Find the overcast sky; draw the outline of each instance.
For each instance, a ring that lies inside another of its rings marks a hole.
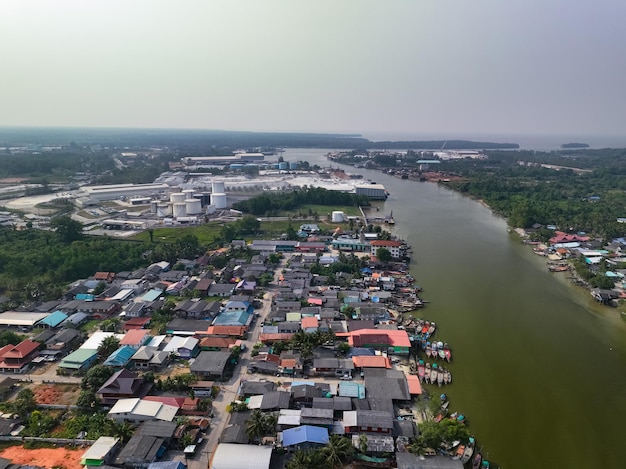
[[[236,130],[356,132],[366,134],[544,134],[625,135],[626,127],[626,0],[312,0],[197,0],[1,0],[0,5],[0,125],[200,128]]]

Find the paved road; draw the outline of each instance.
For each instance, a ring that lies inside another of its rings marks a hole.
[[[247,349],[242,354],[231,379],[221,385],[221,391],[213,402],[213,417],[210,432],[207,439],[194,457],[188,459],[189,469],[207,469],[210,461],[218,444],[218,440],[227,424],[229,417],[226,408],[237,396],[242,381],[246,378],[253,345],[257,343],[260,333],[260,323],[266,319],[270,311],[273,294],[277,290],[279,278],[290,256],[285,255],[276,269],[273,282],[266,288],[262,303],[262,307],[256,311],[258,315],[257,320],[253,323],[252,328],[245,343]]]

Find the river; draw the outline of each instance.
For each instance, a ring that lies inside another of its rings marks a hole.
[[[481,204],[435,184],[402,180],[374,171],[345,168],[384,185],[391,194],[381,210],[392,211],[396,221],[395,232],[413,246],[414,259],[412,273],[424,289],[423,298],[430,302],[419,315],[438,323],[437,339],[448,341],[453,349],[453,384],[446,389],[453,409],[463,412],[485,455],[503,468],[626,468],[620,449],[624,433],[622,419],[626,418],[626,328],[616,309],[596,305],[587,291],[570,285],[563,274],[548,273],[544,260],[507,231],[506,223]],[[323,155],[328,151],[288,149],[283,156],[288,161],[306,160],[313,164],[329,166]]]

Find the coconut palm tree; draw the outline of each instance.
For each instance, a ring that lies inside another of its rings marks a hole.
[[[354,453],[354,447],[349,439],[336,435],[331,435],[328,444],[323,448],[321,450],[325,463],[332,468],[337,467],[342,467],[344,462],[351,458]]]
[[[321,450],[315,450],[310,449],[306,450],[302,450],[296,451],[286,465],[286,469],[320,469],[325,467],[322,455]]]
[[[249,438],[254,441],[258,440],[264,435],[266,426],[266,420],[265,416],[261,410],[255,409],[251,414],[250,419],[246,423],[246,433]]]

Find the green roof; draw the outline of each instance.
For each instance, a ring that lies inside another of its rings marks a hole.
[[[94,359],[97,355],[97,351],[89,349],[82,349],[78,349],[67,356],[60,362],[59,367],[66,368],[74,369],[78,369],[84,366],[89,361]]]

